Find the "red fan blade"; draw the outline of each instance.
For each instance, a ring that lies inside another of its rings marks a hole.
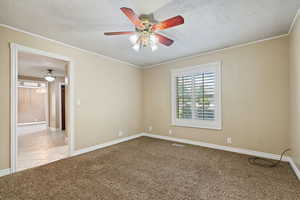
[[[128,32],[107,32],[103,34],[109,36],[118,35],[123,35],[134,34],[135,32],[130,31]]]
[[[135,26],[140,28],[144,28],[144,25],[143,25],[141,20],[139,18],[134,12],[132,9],[124,7],[120,8],[121,10],[129,19]]]
[[[160,34],[155,33],[155,36],[158,38],[159,42],[167,46],[171,46],[172,45],[174,41]]]
[[[160,24],[155,24],[152,29],[153,31],[158,30],[162,30],[170,28],[176,26],[180,25],[184,23],[184,18],[181,16],[177,16],[172,18],[171,18],[159,23]]]

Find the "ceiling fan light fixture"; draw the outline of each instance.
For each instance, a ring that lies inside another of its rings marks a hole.
[[[52,82],[56,79],[52,72],[54,70],[48,69],[48,71],[46,75],[44,77],[45,80],[49,82]]]
[[[153,44],[152,43],[151,48],[152,51],[156,51],[158,48],[159,47],[155,44]]]
[[[53,82],[55,79],[55,77],[50,76],[46,76],[44,77],[46,81],[47,80],[49,82]]]
[[[158,43],[158,39],[155,35],[151,34],[153,35],[150,35],[150,40],[152,43],[157,44]]]
[[[150,17],[146,15],[142,15],[138,16],[132,9],[125,7],[119,8],[127,17],[135,27],[135,31],[108,32],[103,33],[108,36],[119,35],[132,35],[128,38],[134,46],[132,48],[136,51],[140,51],[142,48],[149,47],[154,51],[158,48],[157,44],[160,43],[166,46],[171,46],[174,41],[167,37],[156,32],[167,29],[184,24],[184,18],[179,15],[157,23]]]
[[[137,42],[139,38],[137,34],[133,34],[135,35],[130,36],[129,40],[133,43],[131,44],[136,44],[136,42]]]
[[[139,51],[140,49],[140,45],[141,44],[137,43],[132,47],[135,51]]]

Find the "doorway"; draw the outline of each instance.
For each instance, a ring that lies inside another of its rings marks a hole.
[[[61,99],[60,103],[61,107],[61,130],[64,131],[66,130],[66,122],[65,107],[65,98],[66,100],[65,96],[66,94],[65,89],[65,85],[63,84],[61,84],[60,89],[61,94],[61,98],[59,99]]]
[[[11,44],[11,140],[11,173],[46,164],[72,155],[74,148],[73,134],[74,130],[73,125],[73,99],[72,60],[66,57],[26,47],[16,44]]]

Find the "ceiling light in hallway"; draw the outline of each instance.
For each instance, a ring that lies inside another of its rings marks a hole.
[[[46,75],[45,74],[44,79],[48,81],[49,82],[53,82],[55,79],[55,77],[52,72],[54,71],[52,69],[48,69],[48,71]]]

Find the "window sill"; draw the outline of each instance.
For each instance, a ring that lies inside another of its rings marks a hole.
[[[194,121],[189,121],[175,120],[177,121],[173,121],[172,126],[185,127],[190,128],[207,129],[218,130],[222,130],[222,126],[220,122],[210,122],[202,121],[204,122]]]

